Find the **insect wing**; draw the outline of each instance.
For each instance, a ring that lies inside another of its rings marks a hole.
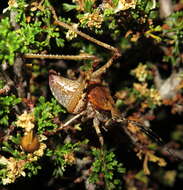
[[[49,79],[49,85],[52,92],[52,93],[59,103],[65,107],[68,111],[68,112],[73,113],[82,95],[83,91],[83,85],[77,81],[71,80],[54,74],[50,74]]]

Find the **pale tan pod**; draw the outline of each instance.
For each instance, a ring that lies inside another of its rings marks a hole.
[[[38,137],[35,135],[34,134],[32,130],[30,131],[25,135],[22,137],[21,141],[21,145],[22,149],[26,152],[33,153],[35,151],[39,149],[40,145],[40,143]]]
[[[76,113],[80,111],[77,109],[77,106],[82,98],[84,86],[85,85],[77,81],[68,79],[54,74],[50,74],[49,77],[49,85],[52,92],[54,96],[60,104],[64,106],[67,110],[67,111],[71,113]]]

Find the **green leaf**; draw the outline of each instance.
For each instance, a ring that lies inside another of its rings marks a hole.
[[[77,8],[77,5],[65,3],[61,4],[63,5],[63,9],[67,12],[68,12],[72,10]]]
[[[65,113],[65,109],[63,109],[61,105],[57,103],[58,102],[54,99],[51,100],[51,102],[46,102],[44,97],[41,96],[39,99],[39,103],[38,104],[35,108],[34,110],[35,120],[37,121],[38,127],[38,133],[41,134],[46,130],[50,130],[50,131],[58,127],[57,124],[54,123],[53,120],[56,116],[57,118],[60,112]]]

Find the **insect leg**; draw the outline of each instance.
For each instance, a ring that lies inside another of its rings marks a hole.
[[[99,141],[101,145],[102,148],[104,144],[104,140],[103,137],[101,133],[101,131],[99,127],[100,122],[99,121],[97,118],[94,118],[93,121],[93,125],[97,134],[98,138],[99,136]]]
[[[100,59],[96,57],[96,56],[85,53],[78,55],[54,55],[38,54],[28,54],[30,53],[24,55],[25,58],[31,58],[46,59],[55,59],[70,60],[89,60],[89,59],[98,61]]]
[[[75,121],[82,116],[86,114],[86,111],[82,111],[82,112],[74,116],[63,124],[60,124],[58,128],[57,128],[51,132],[47,131],[43,134],[47,135],[45,136],[50,135],[54,135],[56,133],[69,127],[69,125],[73,123]]]
[[[118,57],[120,56],[116,54],[114,54],[107,62],[107,63],[94,72],[92,74],[92,78],[94,78],[98,77],[104,73],[105,73],[108,68],[112,65],[114,60]]]

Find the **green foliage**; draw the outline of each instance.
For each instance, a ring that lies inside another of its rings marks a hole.
[[[0,124],[8,126],[9,125],[10,117],[11,119],[10,115],[11,111],[12,111],[13,107],[14,106],[22,101],[21,100],[20,98],[16,98],[15,95],[10,95],[12,96],[8,96],[0,97],[0,109],[1,107],[0,112]]]
[[[23,45],[23,40],[17,33],[17,31],[12,31],[12,29],[10,25],[10,22],[7,16],[6,18],[2,19],[1,18],[0,27],[0,60],[2,60],[2,62],[8,61],[8,62],[11,66],[14,62],[14,60],[16,52],[18,52],[25,53],[25,49]]]
[[[7,61],[11,66],[14,62],[14,60],[16,53],[23,53],[34,52],[34,53],[39,51],[46,47],[50,49],[50,41],[53,37],[55,39],[58,46],[59,47],[63,47],[64,43],[64,40],[60,38],[60,34],[59,33],[54,26],[50,24],[51,22],[51,14],[49,10],[45,8],[44,10],[30,11],[31,16],[36,18],[33,22],[29,23],[27,22],[26,18],[25,9],[26,5],[25,1],[19,0],[21,1],[17,1],[17,6],[13,7],[9,9],[14,12],[16,16],[17,25],[19,24],[21,27],[15,30],[12,30],[13,28],[10,23],[10,21],[7,17],[1,20],[0,25],[0,58],[3,62]],[[43,3],[49,5],[47,1]],[[42,27],[45,25],[47,27]]]
[[[34,175],[37,175],[40,169],[41,171],[42,167],[41,167],[40,163],[36,162],[27,162],[25,166],[24,166],[26,171],[26,175],[30,178]]]
[[[35,118],[36,122],[37,120],[38,133],[41,134],[45,131],[47,130],[51,130],[50,131],[58,127],[57,124],[54,123],[53,119],[56,117],[58,117],[58,114],[62,112],[63,113],[65,113],[65,110],[59,105],[55,99],[52,99],[51,102],[46,102],[44,97],[41,97],[40,96],[38,105],[37,105],[34,110]]]
[[[148,177],[145,175],[143,171],[141,171],[137,173],[135,177],[137,179],[140,181],[141,181],[146,184],[148,184]]]
[[[77,5],[70,4],[66,3],[63,3],[63,7],[66,12],[68,12],[72,10],[77,8]]]
[[[93,8],[94,1],[90,0],[86,0],[84,3],[84,8],[85,12],[91,12],[92,10],[92,6]]]
[[[37,41],[36,38],[38,38],[39,34],[42,34],[43,30],[41,28],[41,24],[43,24],[39,21],[35,21],[34,23],[29,23],[31,24],[25,23],[20,24],[22,25],[21,30],[18,31],[19,35],[24,39],[24,46],[27,47],[34,45],[34,48],[40,50],[45,46],[48,46],[48,42],[46,40],[42,42],[41,41]]]
[[[118,5],[119,1],[120,0],[112,0],[114,6],[116,7]]]
[[[5,83],[5,81],[1,80],[0,81],[0,89],[2,89],[4,87]]]
[[[81,146],[88,143],[88,140],[85,140],[85,141],[72,144],[73,143],[66,143],[62,145],[59,144],[56,148],[55,150],[51,150],[47,149],[47,156],[50,156],[54,164],[55,168],[53,172],[53,174],[56,178],[57,177],[63,176],[65,170],[68,165],[73,165],[75,162],[75,158],[74,153],[80,150]]]
[[[171,15],[167,20],[166,23],[168,26],[163,31],[164,42],[168,45],[171,44],[172,50],[171,54],[169,55],[164,56],[164,61],[170,62],[173,66],[179,66],[182,62],[181,58],[179,56],[183,48],[183,11],[179,11],[181,12],[176,12]]]
[[[183,178],[183,163],[181,162],[178,166],[178,177],[181,181]]]
[[[152,10],[156,8],[157,4],[156,6],[156,1],[148,0],[137,0],[137,8],[136,6],[137,11],[136,11],[138,14],[138,11],[142,11],[147,14],[149,14]]]
[[[125,173],[125,169],[122,164],[123,163],[120,163],[116,160],[115,155],[113,152],[109,152],[105,150],[101,150],[94,148],[92,150],[93,157],[94,155],[95,160],[92,165],[91,171],[92,169],[92,171],[89,177],[89,179],[90,183],[94,183],[95,184],[99,182],[101,181],[99,180],[104,180],[106,189],[115,189],[119,188],[120,190],[121,180],[121,175]],[[119,178],[116,178],[116,175],[119,175]],[[103,176],[103,179],[100,178],[100,176]]]
[[[79,68],[82,70],[83,71],[87,71],[92,70],[92,63],[88,61],[89,62],[87,62]]]
[[[0,164],[0,177],[1,179],[5,176],[7,175],[7,171],[4,165],[2,164]],[[2,184],[2,181],[0,181],[0,184]]]
[[[15,149],[15,145],[19,145],[20,139],[20,135],[17,135],[17,137],[13,136],[15,137],[10,137],[8,141],[5,141],[3,142],[1,150],[4,152],[10,153],[14,158],[19,158],[21,157],[20,154],[19,150]],[[16,142],[18,144],[15,144],[15,140]]]
[[[183,145],[183,130],[179,129],[176,130],[171,134],[172,138],[173,139],[177,141],[180,141]]]

